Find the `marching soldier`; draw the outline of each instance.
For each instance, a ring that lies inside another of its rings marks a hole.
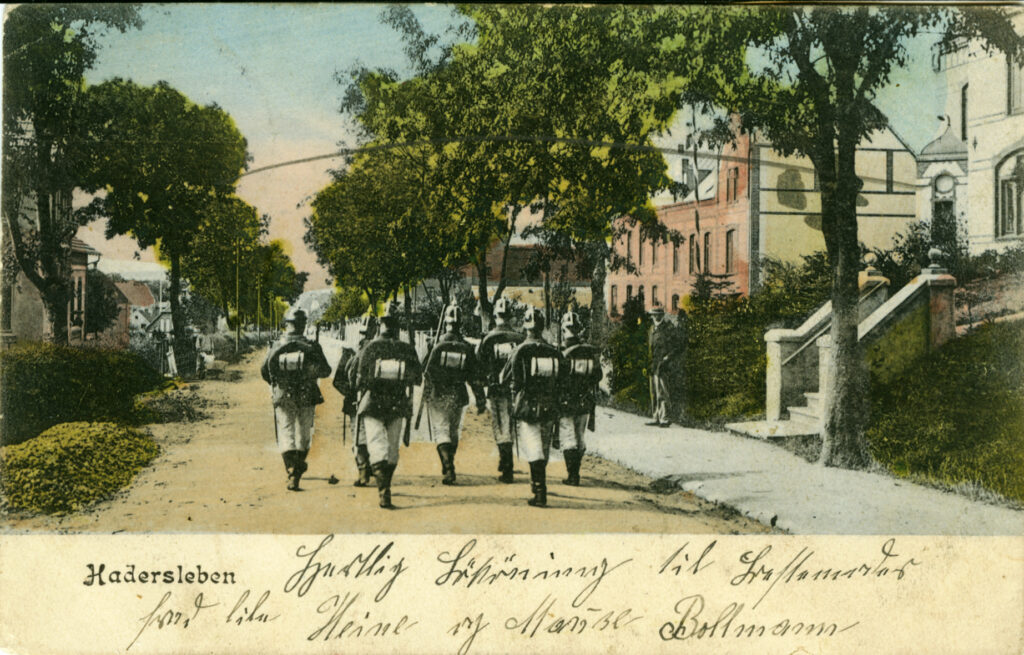
[[[409,423],[412,413],[411,387],[421,382],[421,366],[413,345],[398,340],[398,306],[393,303],[388,306],[380,320],[380,333],[361,350],[352,368],[350,384],[358,392],[357,413],[357,424],[361,424],[373,473],[377,481],[380,508],[393,509],[390,490],[392,477],[397,466],[399,451],[399,441],[403,436],[403,425],[407,445]]]
[[[499,463],[500,481],[507,484],[513,482],[513,422],[511,418],[512,397],[509,387],[498,380],[501,372],[514,350],[525,339],[522,335],[508,327],[506,323],[510,310],[510,303],[504,298],[500,298],[495,302],[493,310],[495,325],[481,340],[476,351],[478,361],[486,386],[486,396],[492,419],[492,432],[499,451]]]
[[[451,305],[445,309],[443,320],[445,332],[432,347],[425,360],[424,373],[425,382],[422,402],[426,405],[429,432],[436,443],[442,470],[442,485],[453,485],[456,479],[454,460],[457,451],[465,409],[469,402],[467,385],[472,389],[478,413],[485,411],[483,390],[478,380],[477,362],[473,346],[464,340],[460,332],[461,312],[457,306]]]
[[[561,324],[564,344],[563,356],[566,370],[559,434],[560,444],[568,475],[563,484],[579,487],[580,481],[579,472],[585,448],[584,435],[587,428],[594,430],[596,401],[595,397],[597,388],[603,376],[598,348],[580,339],[581,327],[579,316],[574,312],[568,312],[564,316]]]
[[[533,507],[546,507],[546,466],[551,442],[558,428],[563,361],[560,351],[543,339],[544,317],[543,311],[532,307],[527,310],[524,323],[527,333],[527,339],[518,346],[502,371],[499,380],[502,384],[510,384],[513,397],[512,415],[516,423],[516,429],[530,465],[532,498],[527,503]]]
[[[670,423],[668,419],[669,391],[667,380],[668,369],[667,365],[672,355],[673,336],[671,323],[665,320],[665,312],[662,306],[655,304],[650,313],[653,323],[649,333],[650,367],[650,389],[653,420],[646,425],[662,427],[669,427]]]
[[[301,310],[297,310],[285,319],[288,329],[285,335],[270,348],[261,369],[262,378],[271,385],[277,443],[283,459],[288,477],[288,490],[297,491],[302,474],[307,470],[306,458],[312,439],[315,405],[325,402],[317,383],[317,378],[330,376],[331,368],[319,344],[305,338],[303,334],[306,322],[306,314]]]
[[[359,329],[360,339],[356,352],[349,348],[344,348],[333,381],[334,387],[344,396],[343,407],[344,420],[353,428],[353,450],[359,477],[352,484],[357,487],[366,487],[370,484],[371,469],[364,430],[356,419],[357,412],[356,391],[349,383],[358,354],[375,337],[377,326],[376,319],[371,315],[363,316]]]

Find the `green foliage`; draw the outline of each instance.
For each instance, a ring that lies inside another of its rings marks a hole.
[[[73,422],[56,425],[29,442],[3,448],[4,464],[2,478],[3,492],[12,507],[39,513],[67,513],[108,497],[129,484],[135,475],[158,455],[160,450],[148,435],[135,429],[107,422]]]
[[[948,484],[974,483],[1018,501],[1024,501],[1024,321],[985,325],[976,332],[952,341],[909,368],[887,385],[877,385],[872,391],[872,424],[867,432],[874,458],[898,475],[920,477]]]
[[[650,322],[639,297],[634,297],[624,302],[621,321],[608,337],[604,355],[612,364],[609,386],[612,397],[616,403],[644,411],[649,408],[650,400],[648,369],[650,364],[649,341]]]
[[[330,323],[336,323],[365,314],[369,306],[365,294],[357,288],[351,287],[336,289],[331,297],[330,303],[321,318],[321,322]]]
[[[112,280],[102,272],[91,268],[86,271],[86,296],[85,333],[96,333],[101,332],[111,326],[117,318],[120,312],[118,301],[121,296]]]
[[[2,440],[5,444],[17,443],[30,439],[51,426],[70,421],[118,420],[129,421],[133,419],[133,399],[135,395],[156,388],[164,378],[147,364],[142,357],[134,353],[114,350],[84,349],[37,343],[27,343],[18,345],[0,354],[0,403],[3,409]]]

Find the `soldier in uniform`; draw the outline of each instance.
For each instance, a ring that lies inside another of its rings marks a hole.
[[[361,424],[356,420],[357,410],[356,393],[349,383],[358,353],[375,337],[377,327],[376,318],[371,315],[363,316],[359,329],[360,340],[355,351],[347,347],[343,349],[333,382],[334,387],[344,396],[343,412],[353,432],[353,450],[359,475],[352,485],[359,487],[366,487],[370,484],[371,469],[366,442],[365,431],[361,429]]]
[[[667,378],[668,369],[667,365],[673,354],[673,343],[674,337],[671,323],[666,320],[664,308],[659,305],[655,305],[650,312],[653,324],[649,333],[650,371],[650,386],[653,420],[646,424],[652,426],[669,427],[668,408],[670,402]]]
[[[283,459],[288,477],[288,490],[298,491],[302,474],[307,470],[306,458],[312,439],[315,406],[324,401],[317,383],[317,378],[330,376],[331,368],[319,344],[305,338],[303,334],[306,322],[306,314],[301,310],[297,310],[285,319],[288,329],[285,335],[271,346],[261,369],[262,378],[271,385],[277,443]]]
[[[527,333],[527,339],[518,346],[502,371],[499,380],[502,384],[509,384],[513,395],[512,415],[516,423],[516,429],[530,466],[532,499],[528,501],[529,506],[546,507],[546,466],[551,442],[558,428],[560,397],[563,382],[563,359],[557,348],[544,340],[542,334],[545,324],[543,311],[532,307],[527,310],[524,323]]]
[[[568,475],[563,484],[579,487],[580,481],[579,472],[585,448],[584,436],[586,429],[594,430],[596,392],[603,375],[600,363],[600,353],[598,348],[581,340],[581,325],[579,317],[575,312],[566,312],[561,323],[564,347],[563,353],[566,383],[564,387],[559,433],[560,445]]]
[[[423,401],[427,411],[428,430],[436,443],[442,470],[442,485],[453,485],[456,479],[454,460],[458,446],[465,409],[469,402],[467,384],[472,390],[479,414],[485,410],[483,389],[479,382],[477,362],[473,346],[462,337],[460,329],[461,313],[457,306],[451,305],[445,309],[443,320],[445,331],[425,357],[424,376],[425,381]]]
[[[492,417],[492,432],[499,451],[499,463],[500,481],[507,484],[513,482],[513,423],[511,417],[512,396],[508,386],[499,381],[500,374],[515,348],[524,340],[523,335],[511,329],[506,323],[510,310],[510,304],[506,298],[500,298],[495,302],[493,310],[495,325],[481,340],[476,351],[478,361],[486,386],[487,403]]]
[[[391,302],[380,320],[380,334],[367,344],[357,356],[350,379],[350,385],[358,392],[357,422],[362,424],[372,470],[377,481],[380,508],[393,509],[390,489],[399,454],[399,441],[402,437],[404,426],[406,436],[412,412],[411,388],[420,382],[422,376],[420,363],[413,345],[398,340],[398,305]]]

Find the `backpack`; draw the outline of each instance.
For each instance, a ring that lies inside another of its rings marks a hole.
[[[558,417],[558,390],[560,370],[560,361],[557,357],[545,356],[531,356],[528,362],[523,387],[517,392],[513,401],[512,415],[518,419],[532,422],[550,420]]]

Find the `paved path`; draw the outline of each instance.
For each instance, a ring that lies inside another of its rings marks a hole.
[[[881,474],[826,468],[811,463],[779,447],[764,442],[725,433],[675,427],[665,429],[645,426],[643,417],[599,407],[596,433],[588,433],[588,451],[654,478],[671,478],[678,486],[705,499],[733,507],[746,516],[796,534],[929,534],[952,535],[1024,535],[1024,512],[973,501],[959,495],[925,487]]]

